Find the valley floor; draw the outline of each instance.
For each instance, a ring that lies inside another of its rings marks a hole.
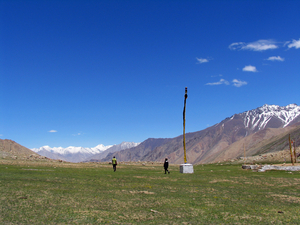
[[[7,224],[298,224],[300,220],[299,212],[300,194],[300,172],[270,171],[263,173],[254,173],[249,170],[243,170],[240,164],[227,162],[222,164],[194,165],[194,174],[179,174],[179,165],[170,165],[170,174],[164,174],[162,163],[124,163],[117,166],[117,171],[113,172],[112,166],[107,163],[70,163],[47,160],[17,160],[0,159],[0,224]]]

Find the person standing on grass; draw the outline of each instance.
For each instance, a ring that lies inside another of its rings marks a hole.
[[[169,163],[167,158],[165,158],[164,167],[165,171],[165,175],[167,171],[169,175],[170,173],[168,170]]]
[[[117,162],[117,158],[116,160],[115,155],[112,160],[112,162],[114,173],[116,170]]]

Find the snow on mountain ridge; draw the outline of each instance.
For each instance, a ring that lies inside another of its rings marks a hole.
[[[66,148],[60,147],[55,147],[51,148],[50,146],[43,146],[39,148],[35,148],[31,149],[33,151],[37,153],[40,151],[45,150],[53,153],[57,153],[63,155],[70,154],[83,153],[92,154],[96,154],[104,151],[113,146],[114,145],[103,146],[105,145],[101,144],[95,147],[91,148],[86,148],[80,147],[70,146]]]
[[[254,130],[258,127],[258,130],[264,129],[268,123],[272,118],[277,118],[283,123],[282,127],[285,127],[289,125],[294,119],[300,115],[300,107],[295,104],[290,104],[284,107],[281,107],[277,105],[271,105],[265,104],[263,106],[253,110],[247,111],[241,114],[244,116],[244,123],[245,127]]]
[[[131,147],[135,147],[141,143],[127,142],[123,142],[118,146],[122,149],[131,148]]]

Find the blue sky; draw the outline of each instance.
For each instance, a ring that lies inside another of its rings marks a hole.
[[[35,148],[47,145],[54,147],[66,147],[71,146],[93,147],[99,144],[109,145],[118,144],[124,141],[141,142],[148,138],[172,138],[182,134],[182,115],[184,99],[184,89],[188,86],[188,94],[186,114],[186,132],[198,131],[213,125],[230,116],[268,104],[284,106],[293,103],[299,104],[300,39],[299,16],[300,1],[175,1],[147,1],[116,0],[98,1],[69,1],[65,0],[37,1],[0,0],[0,138],[13,140],[29,148]]]

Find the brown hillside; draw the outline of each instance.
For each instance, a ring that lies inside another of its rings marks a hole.
[[[250,135],[236,142],[235,142],[226,148],[221,152],[221,154],[214,156],[216,157],[211,157],[209,161],[213,162],[224,161],[233,159],[244,156],[244,149],[246,154],[246,156],[250,156],[262,153],[261,150],[263,148],[270,143],[287,135],[287,133],[294,129],[291,127],[287,127],[285,128],[277,128],[279,129],[271,128],[265,129],[256,133]],[[278,149],[279,150],[283,150],[284,148],[285,147]],[[287,144],[288,139],[284,140]],[[264,153],[269,152],[270,152],[270,150],[269,150]]]
[[[249,129],[248,130],[243,127],[243,123],[237,115],[235,118],[229,118],[220,123],[201,131],[192,133],[186,133],[187,161],[194,164],[199,163],[203,164],[236,159],[244,156],[244,147],[245,145],[246,156],[251,156],[259,154],[264,154],[270,152],[277,152],[288,148],[288,134],[291,134],[292,139],[297,139],[300,135],[300,127],[299,123],[283,128],[266,128],[256,132]],[[184,163],[183,150],[182,135],[172,139],[165,139],[159,143],[152,138],[150,143],[149,140],[137,147],[125,150],[115,153],[117,157],[120,161],[163,161],[164,157],[168,157],[171,163],[179,164]],[[112,158],[111,154],[109,157],[102,161],[108,161]],[[296,141],[296,146],[300,145],[300,139]],[[155,141],[155,145],[151,142]]]
[[[33,156],[38,157],[39,155],[31,150],[11,140],[5,139],[0,139],[0,157],[4,158],[8,157],[9,158],[21,158]]]

